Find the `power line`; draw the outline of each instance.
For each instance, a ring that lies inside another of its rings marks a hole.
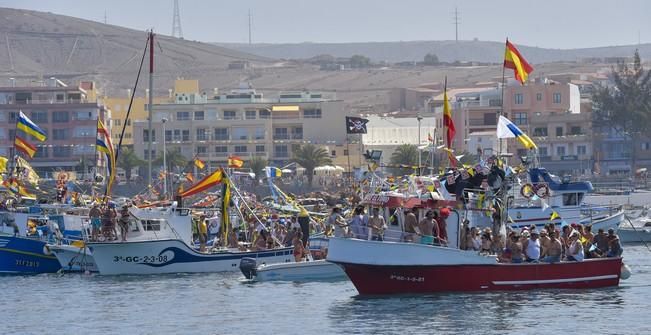
[[[181,24],[179,6],[178,0],[174,0],[174,8],[173,19],[172,36],[175,37],[183,39],[183,34]]]
[[[460,12],[459,12],[457,7],[455,7],[453,21],[454,26],[455,24],[455,41],[458,42],[458,28],[461,22],[460,21]]]

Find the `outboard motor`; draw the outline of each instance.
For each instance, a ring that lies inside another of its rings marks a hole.
[[[250,280],[254,278],[257,274],[257,264],[256,259],[247,257],[241,259],[239,269],[240,267],[240,270],[246,278]]]

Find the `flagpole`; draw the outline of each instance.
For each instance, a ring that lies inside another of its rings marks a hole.
[[[346,144],[347,158],[348,170],[349,178],[349,182],[351,181],[352,173],[351,167],[350,154],[349,143],[350,145],[350,136],[351,135],[347,134],[346,139]]]
[[[14,137],[12,148],[13,148],[12,163],[13,165],[11,171],[11,177],[15,176],[16,178],[18,177],[18,173],[17,158],[19,156],[19,152],[16,148],[16,144],[15,144],[17,136],[18,129],[17,126],[19,121],[20,113],[22,113],[22,110],[19,110],[19,113],[16,114]]]
[[[497,123],[499,123],[499,120],[500,116],[504,114],[504,107],[505,103],[504,98],[505,76],[505,64],[503,61],[502,72],[501,97],[501,107],[497,112]],[[499,141],[498,147],[498,151],[497,155],[498,159],[499,160],[502,154],[502,140],[501,138],[497,140]],[[505,49],[508,42],[508,38],[507,36],[505,44]]]

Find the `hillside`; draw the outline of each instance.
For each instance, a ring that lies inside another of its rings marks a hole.
[[[504,46],[504,42],[476,41],[403,41],[397,42],[338,43],[306,43],[284,44],[217,44],[233,49],[257,55],[279,59],[307,59],[318,55],[327,54],[338,57],[349,57],[355,54],[365,55],[375,61],[399,62],[404,61],[422,61],[424,56],[428,53],[435,53],[441,61],[449,62],[460,61],[471,61],[496,63],[502,61]],[[631,57],[636,47],[643,58],[651,58],[651,44],[633,45],[561,50],[533,47],[518,44],[519,49],[531,63],[570,62],[593,57]]]

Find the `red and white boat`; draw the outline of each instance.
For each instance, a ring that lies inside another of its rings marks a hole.
[[[541,263],[530,263],[516,264],[498,263],[495,256],[483,256],[474,251],[466,251],[454,248],[426,245],[414,243],[369,241],[356,239],[330,238],[327,260],[342,266],[344,270],[361,295],[415,294],[446,292],[466,292],[508,290],[523,290],[545,288],[568,288],[579,289],[618,286],[623,266],[622,258],[587,259],[581,262],[562,262],[553,264]]]

